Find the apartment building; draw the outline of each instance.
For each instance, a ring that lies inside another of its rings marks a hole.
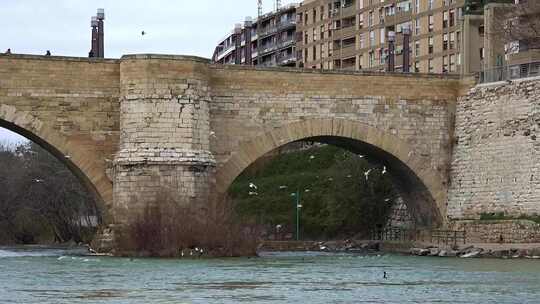
[[[434,73],[460,73],[462,63],[460,51],[462,32],[461,20],[465,0],[306,0],[297,8],[297,66],[306,68],[383,71],[388,67],[389,51],[395,54],[394,61],[395,71],[408,70],[403,66],[404,54],[409,54],[405,61],[410,72]]]
[[[254,20],[248,17],[243,24],[237,24],[234,29],[221,40],[215,49],[212,59],[213,63],[226,64],[239,64],[259,66],[296,66],[296,49],[295,45],[296,39],[295,35],[296,31],[296,14],[297,4],[292,4],[280,8],[271,12],[260,16]]]

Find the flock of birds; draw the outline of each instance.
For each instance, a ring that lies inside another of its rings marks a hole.
[[[258,190],[258,186],[256,185],[252,182],[250,182],[248,186],[249,190],[248,195],[251,196],[257,196],[259,195]],[[371,168],[364,172],[364,175],[367,182],[371,173],[375,169]],[[388,173],[387,167],[383,165],[383,168],[381,172],[382,176]],[[282,185],[278,187],[280,190],[284,190],[288,189],[288,186],[284,185]],[[314,154],[309,157],[311,161],[317,157]],[[311,189],[306,189],[303,191],[307,193],[311,192]],[[386,201],[385,202],[389,203],[392,199],[388,198],[384,200]],[[333,177],[329,177],[327,181],[333,181]],[[346,178],[352,178],[353,176],[349,174]],[[366,156],[362,155],[359,155],[359,158],[363,158]],[[296,196],[296,193],[291,193],[291,196]],[[214,134],[216,133],[212,132],[210,132]]]

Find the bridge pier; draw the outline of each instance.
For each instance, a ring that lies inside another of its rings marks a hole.
[[[161,56],[145,56],[124,56],[120,64],[121,74],[120,122],[121,136],[119,149],[114,159],[113,178],[113,188],[114,204],[112,212],[115,241],[114,248],[125,249],[132,247],[138,236],[132,230],[134,225],[143,225],[147,222],[153,222],[157,220],[146,218],[153,209],[162,213],[173,212],[181,206],[204,209],[210,199],[210,187],[213,183],[215,162],[209,146],[209,94],[205,63]]]

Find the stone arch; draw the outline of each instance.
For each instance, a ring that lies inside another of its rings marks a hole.
[[[408,202],[408,206],[420,226],[427,227],[438,227],[445,223],[447,191],[445,183],[435,169],[431,168],[431,157],[419,154],[405,141],[387,131],[381,130],[360,122],[343,119],[307,119],[278,127],[266,132],[262,132],[255,136],[241,142],[231,154],[229,158],[218,166],[216,174],[216,188],[218,195],[225,195],[232,182],[251,164],[267,153],[279,147],[292,142],[303,140],[317,141],[336,145],[354,152],[360,152],[375,158],[389,166],[400,192]]]
[[[112,183],[106,174],[106,170],[105,158],[100,155],[87,146],[78,145],[76,141],[51,127],[51,125],[24,111],[18,111],[15,106],[7,105],[0,105],[0,127],[5,128],[25,137],[39,145],[59,160],[80,180],[83,185],[92,195],[98,204],[103,213],[104,221],[109,222],[109,212],[112,202]]]

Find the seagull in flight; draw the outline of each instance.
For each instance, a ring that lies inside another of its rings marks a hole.
[[[143,30],[141,33],[142,36],[146,35],[147,33]]]
[[[254,183],[250,183],[249,185],[249,189],[250,188],[257,190],[258,188]]]
[[[382,173],[383,175],[387,173],[387,169],[386,166],[383,166],[383,170]]]
[[[370,179],[369,178],[369,174],[371,173],[372,169],[370,169],[364,173],[366,180]]]

